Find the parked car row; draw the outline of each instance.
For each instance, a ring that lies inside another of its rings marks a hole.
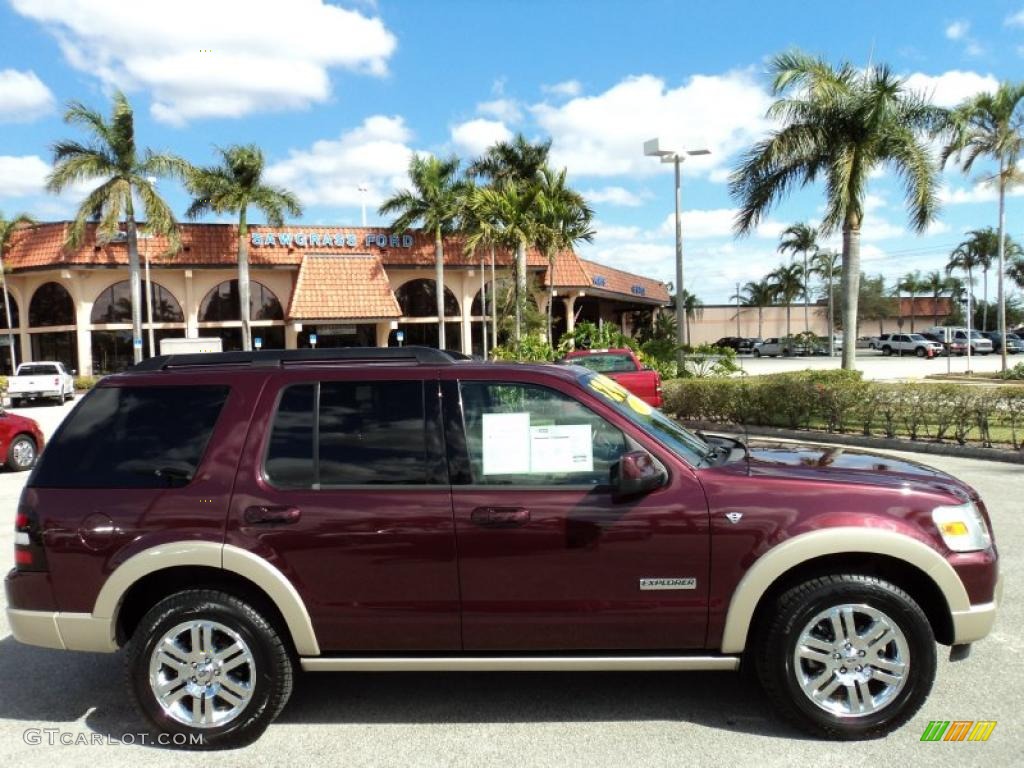
[[[947,341],[947,327],[935,326],[919,333],[887,333],[870,337],[866,345],[870,349],[881,351],[883,355],[898,354],[914,354],[921,357],[931,357],[944,354],[955,355],[966,355],[969,348],[972,355],[987,355],[1001,350],[1002,344],[1001,335],[996,332],[981,332],[977,330],[957,327],[949,327],[949,341]],[[1015,334],[1007,333],[1007,353],[1024,352],[1024,340]]]
[[[817,337],[806,333],[792,336],[763,339],[755,337],[724,337],[715,342],[713,346],[733,349],[739,354],[750,354],[756,357],[823,355],[830,354],[828,337]],[[843,338],[841,334],[835,334],[833,344],[835,352],[840,353],[843,347]]]

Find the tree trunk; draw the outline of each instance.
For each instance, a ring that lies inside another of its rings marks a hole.
[[[493,347],[499,344],[498,336],[497,317],[497,295],[496,272],[496,263],[495,248],[493,244],[490,247],[490,262],[491,280],[490,303],[491,336]]]
[[[128,204],[126,222],[129,269],[130,299],[131,303],[133,359],[135,363],[141,362],[143,357],[142,340],[142,300],[140,266],[139,262],[137,232],[131,201],[129,200]]]
[[[982,330],[983,332],[987,331],[987,318],[989,306],[988,303],[987,280],[988,268],[983,266],[983,303]]]
[[[482,356],[485,361],[488,357],[488,330],[487,307],[486,272],[486,267],[485,258],[482,253],[480,264],[481,271],[480,278],[481,309],[482,343]]]
[[[788,340],[791,336],[791,302],[787,296],[786,298],[787,303],[786,308],[786,336]]]
[[[517,245],[515,259],[515,344],[520,343],[522,335],[522,312],[527,290],[526,279],[526,244],[521,240]]]
[[[915,332],[915,303],[916,295],[914,291],[910,291],[910,332],[913,333]]]
[[[444,267],[443,240],[440,228],[435,231],[435,288],[437,307],[438,329],[438,348],[444,351],[447,347],[446,342],[444,304],[445,293],[444,286]]]
[[[1004,176],[1003,164],[1001,160],[1000,168],[999,205],[997,271],[997,328],[1001,341],[1001,349],[1000,354],[1002,371],[1007,370],[1006,327],[1006,309],[1004,283],[1005,277],[1005,194],[1006,182]]]
[[[2,250],[0,250],[0,283],[2,286],[4,305],[5,317],[8,330],[8,335],[11,365],[11,376],[15,374],[17,368],[15,346],[9,295],[7,287],[5,272],[2,254]]]
[[[829,262],[827,286],[828,284],[828,304],[827,308],[828,314],[829,350],[830,357],[834,357],[835,332],[834,311],[834,299],[833,274],[832,261]],[[829,258],[833,258],[830,253]]]
[[[758,338],[763,339],[763,306],[758,305]]]
[[[808,271],[807,252],[803,251],[803,276],[804,310],[805,328],[805,332],[810,332],[809,317],[809,302],[808,279]]]
[[[251,321],[251,305],[250,298],[251,290],[249,272],[248,243],[248,232],[246,211],[243,205],[239,215],[238,240],[238,285],[239,307],[241,323],[242,349],[250,352],[252,348]]]
[[[843,227],[843,247],[841,277],[841,291],[843,298],[842,310],[844,334],[842,369],[852,370],[856,369],[856,342],[858,335],[858,311],[860,268],[860,220],[849,217]]]

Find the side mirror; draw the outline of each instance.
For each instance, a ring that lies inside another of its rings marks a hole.
[[[76,376],[77,374],[77,369],[71,369],[70,373],[72,376]]]
[[[662,487],[667,481],[668,477],[667,472],[654,457],[645,451],[639,450],[628,452],[622,455],[617,464],[612,467],[612,477],[613,495],[617,498],[623,498],[637,496],[649,493]]]

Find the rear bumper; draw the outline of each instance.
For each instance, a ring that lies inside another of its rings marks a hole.
[[[1001,602],[1003,589],[1003,578],[1001,573],[996,584],[993,600],[988,603],[972,605],[969,609],[962,611],[953,611],[952,616],[954,635],[954,645],[968,644],[980,640],[989,634],[994,624],[999,603]]]
[[[108,619],[98,619],[89,614],[46,611],[36,611],[7,608],[6,615],[13,635],[18,642],[49,648],[97,652],[112,652],[118,650],[112,631],[112,622]]]

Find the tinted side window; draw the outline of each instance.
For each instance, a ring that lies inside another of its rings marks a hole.
[[[474,382],[461,383],[466,439],[472,482],[477,484],[549,486],[566,485],[605,485],[609,483],[611,468],[627,449],[626,437],[619,429],[569,396],[555,390],[529,384]]]
[[[319,481],[323,486],[366,484],[423,484],[427,482],[427,450],[423,384],[419,381],[325,382],[320,385],[319,460]]]
[[[267,479],[276,486],[284,488],[310,488],[314,483],[314,428],[315,384],[305,384],[287,387],[282,393],[272,428],[265,466]]]
[[[159,488],[186,484],[195,473],[229,392],[227,386],[155,386],[151,387],[100,387],[93,390],[71,414],[42,454],[30,484],[39,487],[72,488]]]

